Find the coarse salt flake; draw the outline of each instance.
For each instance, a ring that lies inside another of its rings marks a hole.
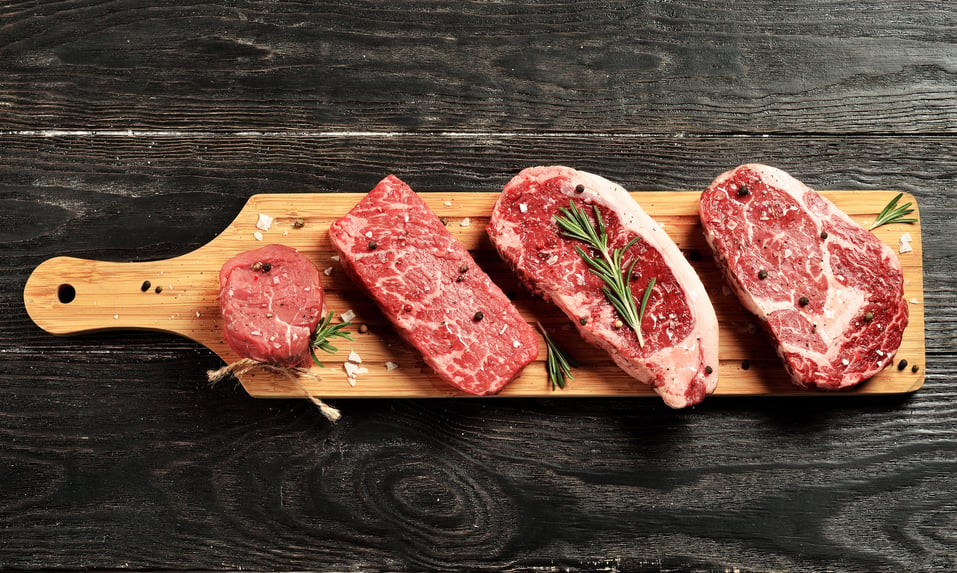
[[[453,205],[452,201],[447,200],[443,202],[444,206],[449,207],[450,207]]]
[[[914,251],[911,245],[912,238],[909,232],[905,232],[900,236],[899,243],[899,253],[903,254]]]
[[[115,319],[115,320],[119,318],[119,315],[118,314],[114,314],[113,318]]]
[[[385,367],[387,371],[391,371],[399,368],[399,364],[395,362],[391,361],[389,361],[385,363]]]
[[[470,217],[464,217],[460,223],[460,226],[465,227],[466,227],[470,226],[471,222],[469,218]]]
[[[356,316],[355,312],[350,309],[340,314],[340,320],[343,322],[348,322],[354,319]]]
[[[323,271],[326,276],[331,276],[331,275],[333,271],[333,267],[329,266],[331,267],[328,267]]]
[[[528,208],[527,204],[523,203],[520,203],[519,205],[519,209],[521,213],[527,213],[528,209]]]
[[[263,231],[268,231],[270,228],[273,221],[273,217],[263,213],[258,213],[258,219],[256,225],[257,228]]]
[[[366,237],[368,238],[372,238],[373,236],[373,235],[372,231],[367,231],[365,234]]]
[[[358,375],[367,373],[368,369],[364,367],[359,366],[352,362],[344,362],[343,366],[347,374],[350,378],[354,378]]]
[[[514,340],[512,344],[514,348],[517,348],[521,346],[521,345],[520,341],[516,340]]]
[[[339,262],[340,260],[340,256],[338,255],[333,255],[329,257],[331,258],[329,259],[335,262]]]
[[[257,231],[253,233],[253,235],[256,240],[261,241],[263,240],[263,236],[261,232]]]
[[[348,360],[355,363],[360,364],[362,363],[362,359],[361,359],[360,355],[353,350],[351,350],[349,356],[348,355]]]
[[[919,300],[916,298],[912,298],[908,301],[912,304],[919,304]]]

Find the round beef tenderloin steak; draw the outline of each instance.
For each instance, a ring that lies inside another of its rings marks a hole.
[[[697,274],[658,223],[648,216],[623,188],[599,176],[560,166],[528,168],[522,171],[506,185],[493,210],[487,230],[493,244],[529,289],[557,305],[571,320],[585,340],[605,350],[626,373],[653,388],[670,407],[679,408],[698,403],[715,389],[718,378],[718,327],[714,309]],[[637,236],[642,238],[623,253],[623,268],[627,269],[636,258],[631,284],[638,301],[652,278],[656,279],[641,322],[644,345],[640,345],[634,330],[620,324],[619,315],[602,291],[603,281],[591,272],[575,247],[589,248],[580,241],[562,236],[554,219],[570,201],[586,211],[594,224],[592,205],[598,208],[607,230],[609,249],[620,249]]]
[[[700,197],[700,216],[705,236],[727,280],[744,306],[762,322],[791,377],[798,386],[831,390],[851,387],[881,371],[891,362],[900,344],[908,319],[908,309],[903,296],[903,271],[895,253],[828,200],[782,170],[758,164],[746,164],[719,176]]]
[[[307,361],[312,334],[323,314],[324,294],[318,270],[312,262],[294,249],[281,245],[270,245],[242,253],[231,258],[221,267],[219,305],[224,321],[224,334],[227,344],[239,355],[261,362],[286,366],[298,366]]]

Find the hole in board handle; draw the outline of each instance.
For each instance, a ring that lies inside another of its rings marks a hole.
[[[72,285],[68,284],[60,284],[57,290],[57,295],[59,302],[63,304],[67,304],[71,302],[75,299],[76,294],[76,290]]]

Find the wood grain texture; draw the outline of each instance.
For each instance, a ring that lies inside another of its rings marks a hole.
[[[296,249],[322,269],[327,308],[339,313],[354,311],[353,341],[340,343],[338,354],[322,357],[323,367],[310,366],[311,377],[294,381],[273,369],[254,369],[237,376],[247,391],[254,397],[271,398],[310,395],[326,398],[385,397],[447,397],[468,395],[440,380],[423,361],[418,352],[400,338],[372,302],[346,276],[328,237],[329,225],[352,209],[365,194],[277,194],[253,196],[227,227],[205,246],[177,258],[146,262],[118,263],[63,257],[50,258],[34,270],[24,286],[24,304],[33,322],[52,334],[72,334],[111,329],[149,329],[181,335],[208,347],[229,365],[241,359],[222,339],[222,322],[218,306],[220,268],[231,256],[277,242]],[[508,397],[581,396],[654,396],[654,391],[625,374],[608,358],[582,342],[559,309],[527,293],[497,255],[484,230],[499,193],[434,192],[420,195],[453,235],[511,298],[527,323],[543,325],[580,366],[574,370],[574,382],[560,392],[552,391],[545,369],[545,345],[539,334],[539,357],[497,394]],[[644,192],[631,195],[664,229],[691,261],[717,309],[720,333],[718,396],[807,395],[808,391],[792,385],[775,352],[727,287],[703,238],[698,219],[698,192]],[[914,225],[887,225],[874,230],[877,237],[894,249],[905,230],[913,238],[912,251],[900,256],[904,275],[904,298],[909,304],[909,320],[897,355],[917,365],[925,362],[922,250],[918,205],[910,194],[900,200],[914,205]],[[890,191],[823,192],[825,196],[866,228],[897,193]],[[892,394],[916,391],[924,382],[924,372],[892,366],[846,394]],[[356,384],[350,384],[343,363],[356,351],[368,370]],[[269,228],[257,227],[262,213],[272,218]],[[355,332],[361,323],[370,329],[366,336]],[[386,361],[403,367],[387,371]]]
[[[953,74],[955,17],[947,1],[902,3],[889,10],[886,2],[715,1],[705,4],[682,2],[375,2],[286,3],[280,8],[256,1],[222,5],[199,5],[186,1],[155,3],[125,0],[105,4],[88,1],[48,3],[39,8],[13,3],[0,8],[5,37],[0,50],[5,69],[0,125],[9,130],[166,130],[216,132],[251,131],[433,131],[637,133],[909,133],[954,133]]]
[[[216,3],[68,2],[11,2],[0,7],[0,307],[0,564],[4,570],[519,571],[952,571],[957,569],[957,378],[957,273],[953,223],[957,218],[957,94],[953,91],[956,16],[949,3],[823,0],[800,2],[260,2]],[[255,193],[309,193],[367,189],[393,171],[421,192],[498,190],[525,165],[562,163],[604,175],[633,190],[701,190],[720,172],[749,160],[776,165],[818,189],[902,189],[921,203],[927,359],[925,385],[911,396],[853,396],[846,400],[717,398],[683,413],[644,399],[336,400],[345,418],[332,427],[304,400],[257,400],[229,383],[208,388],[203,372],[221,364],[215,353],[178,336],[128,331],[55,338],[34,326],[22,304],[22,290],[32,268],[56,254],[119,262],[167,259],[210,242]]]

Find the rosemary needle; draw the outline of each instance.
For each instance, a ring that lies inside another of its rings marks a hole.
[[[559,388],[564,389],[566,385],[566,379],[570,380],[574,378],[569,369],[578,366],[575,362],[549,335],[541,323],[537,323],[538,328],[543,333],[547,348],[547,353],[546,366],[548,378],[552,385],[552,389]]]
[[[915,210],[910,208],[913,203],[909,202],[901,206],[896,205],[903,195],[903,193],[899,193],[888,203],[880,213],[875,221],[868,229],[871,230],[883,225],[893,223],[914,223],[918,220],[914,218],[904,218]]]
[[[342,330],[351,324],[351,320],[337,324],[332,324],[332,320],[334,315],[334,311],[329,311],[326,317],[319,322],[309,348],[312,359],[318,367],[324,367],[322,363],[318,360],[315,350],[317,348],[328,353],[334,353],[339,350],[328,340],[331,338],[342,338],[353,341],[351,334]]]
[[[644,346],[644,340],[641,330],[641,322],[647,302],[656,280],[651,279],[643,294],[640,309],[636,304],[629,279],[637,261],[637,257],[631,264],[625,273],[623,267],[623,253],[641,238],[636,236],[622,248],[609,250],[606,228],[597,206],[592,205],[597,224],[592,224],[585,210],[579,208],[570,199],[568,208],[559,208],[561,214],[553,216],[563,236],[584,242],[599,252],[600,256],[591,257],[580,247],[576,245],[576,250],[589,266],[590,271],[605,282],[602,291],[625,322],[636,333],[639,345]]]

